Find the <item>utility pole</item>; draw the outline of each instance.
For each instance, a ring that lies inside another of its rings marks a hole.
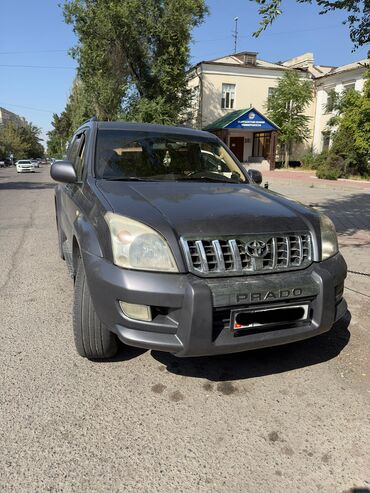
[[[235,30],[233,31],[233,35],[232,35],[234,39],[234,53],[238,52],[237,51],[238,32],[238,17],[236,17],[234,18],[235,24]]]

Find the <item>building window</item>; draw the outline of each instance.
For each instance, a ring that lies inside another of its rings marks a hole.
[[[222,93],[221,108],[224,109],[232,109],[234,108],[235,98],[235,84],[222,84]]]
[[[270,103],[272,98],[274,95],[276,91],[276,87],[270,87],[268,88],[267,105],[267,109],[271,109],[270,107]]]
[[[256,54],[252,53],[248,53],[245,55],[244,62],[247,65],[256,65]]]
[[[270,99],[274,94],[276,90],[276,87],[269,87],[268,90],[268,99]]]
[[[344,82],[343,83],[343,87],[345,91],[351,90],[355,90],[355,86],[356,82],[355,80],[348,80]]]
[[[325,151],[329,149],[330,145],[330,139],[331,135],[330,132],[326,131],[324,132],[322,132],[322,151]]]
[[[327,95],[327,101],[325,107],[325,113],[332,113],[334,109],[335,104],[337,99],[337,94],[334,89],[332,89],[326,91]]]
[[[271,132],[256,132],[253,136],[253,144],[252,157],[262,157],[266,160],[269,156],[270,152]]]

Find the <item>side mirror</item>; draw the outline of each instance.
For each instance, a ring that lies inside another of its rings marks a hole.
[[[69,183],[73,183],[77,182],[77,177],[76,172],[73,166],[72,162],[64,160],[66,161],[56,161],[51,165],[50,172],[51,177],[56,181],[60,182]]]
[[[260,171],[253,169],[248,169],[247,172],[249,176],[253,181],[255,183],[259,185],[261,184],[263,179],[262,174]]]

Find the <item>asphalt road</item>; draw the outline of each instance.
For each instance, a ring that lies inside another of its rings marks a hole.
[[[362,294],[346,291],[352,315],[329,333],[307,341],[283,347],[222,357],[191,359],[179,359],[162,353],[130,349],[123,350],[113,362],[95,363],[80,358],[74,350],[71,314],[73,287],[64,262],[58,258],[54,219],[53,188],[47,167],[37,173],[17,175],[14,169],[0,169],[0,308],[1,320],[0,343],[0,490],[19,492],[248,492],[263,491],[286,492],[345,492],[354,487],[370,488],[370,388],[368,296],[365,284],[360,291],[357,278],[348,280],[351,286]]]

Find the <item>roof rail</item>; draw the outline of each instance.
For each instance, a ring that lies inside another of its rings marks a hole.
[[[94,122],[97,121],[97,118],[98,117],[94,116],[89,119],[83,122],[80,126],[82,126],[90,122]]]

